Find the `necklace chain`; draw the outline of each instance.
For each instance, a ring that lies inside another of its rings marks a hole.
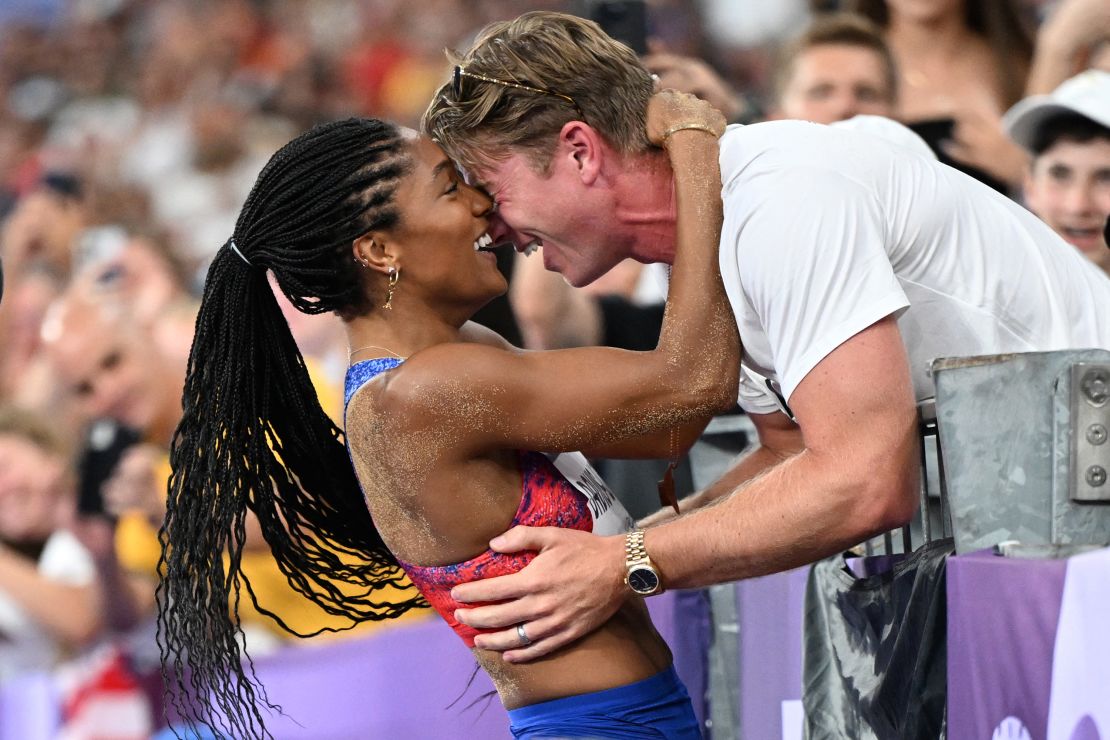
[[[373,345],[367,345],[356,348],[349,348],[348,353],[348,361],[349,363],[354,354],[370,349],[375,349],[384,351],[393,357],[397,359],[403,360],[403,357],[384,347]]]

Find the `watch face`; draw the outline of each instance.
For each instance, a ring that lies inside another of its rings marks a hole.
[[[630,587],[635,593],[648,595],[653,593],[658,589],[659,583],[659,577],[653,569],[645,566],[639,566],[630,570],[628,574],[628,583]]]

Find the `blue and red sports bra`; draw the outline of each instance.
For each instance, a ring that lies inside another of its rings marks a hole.
[[[521,500],[510,526],[551,526],[610,534],[629,529],[633,522],[620,503],[579,453],[564,453],[553,461],[542,452],[520,451],[519,458],[522,480]],[[474,647],[474,637],[482,631],[458,622],[454,617],[454,609],[477,606],[454,601],[449,593],[456,584],[517,572],[525,567],[537,553],[532,551],[504,554],[487,549],[478,555],[461,563],[433,566],[423,566],[399,561],[402,568],[431,605],[469,646]],[[377,358],[356,363],[348,369],[345,382],[345,410],[356,391],[376,376],[401,365],[402,359]]]

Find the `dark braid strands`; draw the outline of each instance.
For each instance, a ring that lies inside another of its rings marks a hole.
[[[317,127],[278,150],[261,172],[239,216],[233,240],[250,265],[229,248],[219,249],[208,273],[190,355],[183,397],[183,416],[173,438],[166,518],[159,533],[161,544],[158,633],[168,688],[175,710],[191,724],[206,724],[222,738],[269,737],[260,709],[278,710],[267,698],[242,647],[238,608],[244,586],[255,609],[297,634],[259,601],[240,568],[246,539],[247,510],[254,513],[277,565],[293,587],[327,614],[357,622],[389,619],[426,604],[408,583],[371,521],[341,434],[319,404],[306,367],[266,277],[267,269],[297,308],[308,313],[334,311],[346,317],[366,312],[372,305],[351,255],[352,241],[369,230],[392,227],[398,217],[391,198],[409,165],[398,129],[378,121],[352,119]]]

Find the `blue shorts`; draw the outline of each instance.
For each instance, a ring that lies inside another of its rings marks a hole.
[[[513,736],[519,740],[547,740],[557,738],[649,738],[659,740],[701,740],[702,735],[688,693],[672,667],[647,679],[615,688],[528,705],[508,712]]]

